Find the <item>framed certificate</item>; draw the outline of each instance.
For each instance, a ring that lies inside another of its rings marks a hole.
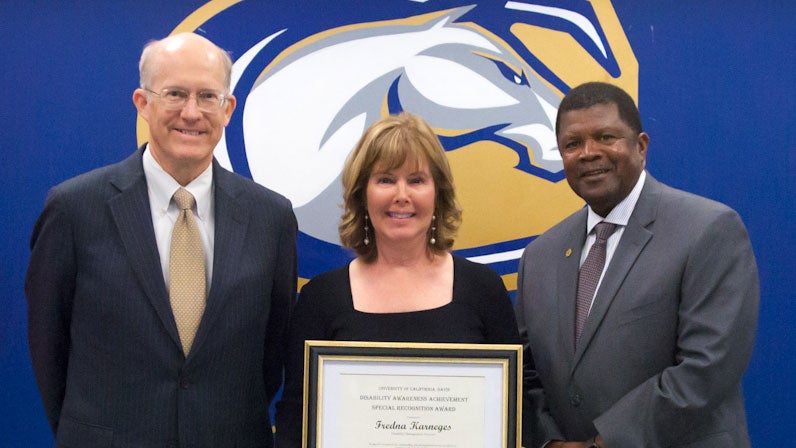
[[[522,345],[399,343],[329,341],[305,341],[303,448],[520,448]]]

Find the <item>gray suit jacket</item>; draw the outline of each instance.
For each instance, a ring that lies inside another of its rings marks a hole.
[[[520,263],[516,310],[520,331],[526,342],[524,436],[525,447],[537,447],[550,439],[587,440],[599,432],[609,448],[635,447],[749,447],[741,381],[752,350],[758,312],[759,286],[755,259],[747,233],[737,213],[722,204],[665,186],[648,175],[635,209],[609,265],[584,328],[577,350],[573,349],[575,305],[579,262],[585,239],[587,211],[585,207],[540,236],[527,247]]]
[[[184,357],[168,297],[155,239],[140,149],[124,161],[71,179],[52,189],[34,229],[31,242],[32,252],[25,285],[29,308],[29,342],[33,365],[44,406],[59,447],[273,447],[268,407],[282,380],[284,334],[296,289],[296,220],[288,200],[238,175],[226,171],[214,161],[215,238],[212,283],[209,288],[206,309],[189,356]]]

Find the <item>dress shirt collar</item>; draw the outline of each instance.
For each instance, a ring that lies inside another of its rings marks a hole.
[[[149,191],[149,195],[152,209],[165,214],[170,206],[172,197],[181,185],[160,166],[151,154],[147,145],[143,154],[143,167]],[[212,184],[212,163],[200,175],[184,187],[194,196],[197,205],[196,209],[199,219],[206,220],[210,211]]]
[[[626,226],[640,196],[646,177],[646,170],[642,171],[636,184],[629,194],[618,204],[612,209],[606,217],[601,217],[588,206],[588,215],[586,232],[588,236],[594,227],[599,223],[603,221],[621,226]]]

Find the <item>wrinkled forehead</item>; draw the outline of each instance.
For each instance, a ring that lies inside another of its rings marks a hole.
[[[617,128],[630,129],[630,125],[623,121],[619,114],[615,103],[600,103],[584,108],[574,109],[563,112],[560,116],[557,132],[557,137],[561,137],[570,133],[576,133],[586,131],[591,131],[597,129],[615,129]]]
[[[178,37],[173,39],[168,38],[153,44],[145,50],[146,54],[142,59],[142,75],[146,77],[149,84],[168,82],[170,87],[194,87],[194,83],[203,88],[226,89],[227,81],[227,75],[225,55],[218,47],[203,39],[190,39]]]

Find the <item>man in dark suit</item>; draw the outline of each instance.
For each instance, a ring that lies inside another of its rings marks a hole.
[[[212,154],[235,107],[235,98],[229,93],[231,61],[225,52],[204,38],[187,32],[146,45],[140,60],[141,87],[133,93],[133,103],[149,126],[149,142],[124,161],[71,179],[51,189],[31,239],[32,252],[25,285],[29,308],[29,341],[33,365],[45,409],[58,447],[273,447],[268,407],[281,382],[284,334],[296,287],[296,220],[289,200],[219,166]],[[191,199],[178,208],[177,192]],[[186,237],[181,243],[176,239],[178,223]],[[192,253],[184,252],[188,240]]]
[[[516,311],[520,331],[526,341],[524,443],[526,447],[749,447],[741,381],[752,350],[758,312],[759,286],[754,254],[745,228],[737,214],[725,205],[662,185],[644,171],[649,137],[642,130],[639,112],[631,97],[618,87],[603,83],[588,83],[571,90],[560,103],[555,130],[568,184],[588,205],[529,243],[520,262]],[[599,239],[591,230],[604,228]],[[587,272],[595,273],[590,281]]]

